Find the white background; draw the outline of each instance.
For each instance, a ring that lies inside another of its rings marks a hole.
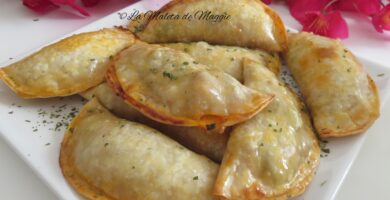
[[[98,6],[88,10],[92,13],[91,17],[85,18],[74,15],[65,10],[56,10],[44,15],[39,15],[25,8],[19,0],[0,0],[0,63],[10,58],[39,47],[79,28],[127,5],[129,1],[123,0],[102,0]],[[375,125],[381,127],[381,131],[368,135],[359,155],[336,198],[338,200],[390,199],[390,123],[390,103],[387,103],[382,110],[382,115]],[[0,199],[11,200],[47,200],[58,199],[17,155],[13,151],[1,138],[0,140]],[[365,17],[349,14],[345,14],[350,27],[350,38],[343,41],[355,54],[374,61],[390,68],[390,33],[382,34],[377,33]],[[300,25],[291,17],[285,7],[277,4],[272,6],[279,12],[287,26],[299,29]]]

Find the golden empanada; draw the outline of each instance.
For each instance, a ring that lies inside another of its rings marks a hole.
[[[313,131],[307,114],[301,111],[302,105],[292,92],[281,84],[273,73],[261,65],[253,61],[247,60],[244,66],[244,75],[245,85],[263,92],[271,93],[275,95],[274,101],[265,109],[252,118],[236,126],[231,133],[217,179],[214,190],[214,194],[225,199],[238,200],[256,199],[257,200],[285,199],[301,194],[310,182],[319,163],[320,152],[319,145]]]
[[[241,82],[243,81],[242,72],[242,63],[245,58],[253,60],[261,63],[276,74],[279,74],[280,70],[280,61],[279,57],[277,53],[269,53],[265,51],[261,50],[257,50],[238,47],[215,45],[211,45],[205,42],[197,42],[195,43],[172,43],[162,44],[160,45],[179,50],[185,52],[190,55],[198,62],[213,68],[222,70]]]
[[[141,123],[157,130],[179,142],[181,144],[195,152],[204,155],[217,162],[221,162],[226,146],[227,141],[229,136],[228,131],[230,130],[225,130],[226,133],[222,134],[216,134],[208,132],[203,129],[196,127],[188,127],[174,126],[160,123],[147,117],[125,102],[121,97],[117,96],[113,90],[105,83],[102,84],[80,94],[80,95],[89,100],[95,97],[99,100],[99,102],[113,113],[118,116],[132,121]]]
[[[271,9],[259,0],[173,0],[159,10],[153,13],[146,13],[147,23],[140,22],[144,30],[136,32],[140,39],[146,42],[153,43],[190,42],[206,41],[212,44],[230,45],[264,49],[270,51],[281,51],[285,49],[286,45],[286,32],[282,21],[278,15]],[[135,27],[134,23],[129,27]]]
[[[176,199],[209,200],[213,199],[212,189],[219,166],[203,156],[197,155],[159,132],[146,126],[115,117],[99,104],[97,100],[93,99],[83,107],[80,113],[73,121],[64,137],[61,148],[60,165],[65,178],[75,190],[88,199],[113,200],[169,200]]]
[[[107,79],[110,86],[125,100],[147,116],[162,123],[184,126],[197,126],[212,130],[221,131],[224,127],[233,125],[243,121],[251,117],[268,105],[272,101],[273,95],[263,94],[245,86],[231,76],[220,70],[208,67],[199,63],[187,54],[170,48],[147,44],[142,42],[136,42],[135,44],[121,52],[113,59],[112,65],[108,68]]]
[[[15,92],[24,98],[41,98],[71,95],[80,92],[97,85],[103,81],[109,58],[124,48],[134,43],[134,36],[128,31],[116,28],[111,29],[103,29],[99,31],[78,34],[67,38],[48,46],[20,61],[0,69],[0,76],[7,85]]]
[[[310,33],[299,33],[289,35],[289,49],[286,55],[287,64],[299,86],[313,118],[314,125],[320,136],[324,138],[329,137],[340,137],[360,133],[368,129],[379,116],[380,103],[376,86],[374,82],[354,55],[342,45],[340,41],[314,35]]]

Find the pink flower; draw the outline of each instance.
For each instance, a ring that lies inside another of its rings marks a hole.
[[[289,0],[287,1],[291,15],[300,22],[303,23],[301,22],[306,19],[305,18],[306,13],[314,11],[319,11],[325,8],[325,6],[331,1],[329,0]]]
[[[304,17],[301,23],[302,23],[303,27],[303,31],[310,32],[314,32],[312,33],[316,34],[333,38],[339,38],[343,39],[348,37],[349,33],[347,24],[345,20],[341,16],[340,12],[336,11],[332,11],[328,13],[323,13],[316,11],[312,11],[314,12],[307,12]]]
[[[268,5],[273,1],[271,0],[262,0],[262,2]]]
[[[335,3],[335,7],[340,10],[347,11],[353,11],[361,13],[367,15],[372,15],[380,11],[381,5],[380,0],[340,0]]]
[[[390,4],[389,4],[383,8],[380,12],[373,16],[372,21],[373,24],[375,28],[378,32],[383,33],[383,30],[390,30]]]
[[[29,8],[39,13],[43,13],[51,9],[55,8],[59,7],[58,6],[54,4],[49,0],[23,0],[23,5],[24,5]]]
[[[82,0],[83,5],[87,7],[91,7],[97,5],[98,4],[100,0]]]
[[[23,0],[23,4],[27,7],[39,13],[43,13],[47,11],[52,8],[57,8],[60,6],[64,5],[69,6],[80,13],[81,14],[85,16],[89,16],[89,13],[83,8],[76,4],[75,0]]]

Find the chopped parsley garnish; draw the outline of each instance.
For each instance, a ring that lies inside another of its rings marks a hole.
[[[106,147],[110,144],[108,143],[106,143],[105,142],[104,147]]]
[[[25,120],[25,122],[29,122],[28,123],[32,121],[28,120]]]
[[[170,79],[171,80],[175,80],[178,78],[176,77],[172,74],[168,72],[164,71],[163,73],[163,77],[166,77]]]
[[[52,143],[47,143],[44,145],[48,146]]]
[[[320,140],[320,146],[322,153],[323,153],[325,154],[321,154],[320,157],[327,157],[330,152],[330,149],[326,147],[326,146],[328,142],[329,141],[324,140]]]
[[[190,63],[186,62],[183,62],[183,65],[188,65]]]
[[[207,125],[206,126],[206,127],[208,131],[212,130],[216,128],[216,124],[209,124]]]
[[[376,75],[379,77],[385,76],[384,75],[386,74],[382,73],[380,74]]]
[[[194,180],[198,180],[200,178],[198,176],[194,176],[192,179]]]
[[[323,186],[328,182],[326,181],[322,181],[324,182],[321,182],[320,186],[322,187]]]

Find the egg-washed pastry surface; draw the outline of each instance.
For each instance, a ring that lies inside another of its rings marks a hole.
[[[94,99],[83,107],[80,113],[73,121],[64,137],[61,148],[60,163],[63,174],[72,187],[81,194],[89,199],[110,200],[126,200],[131,199],[138,200],[169,200],[176,199],[209,200],[213,199],[212,189],[219,166],[205,157],[194,153],[159,132],[144,125],[118,118],[110,113]]]
[[[80,92],[97,85],[103,81],[109,58],[124,48],[130,45],[134,42],[134,36],[129,32],[125,30],[113,28],[114,29],[103,29],[99,31],[77,34],[50,45],[16,63],[0,69],[0,77],[11,89],[23,98],[42,98],[58,96],[68,96]]]
[[[353,54],[342,45],[340,41],[335,40],[307,33],[299,33],[289,35],[289,50],[285,56],[287,64],[299,86],[313,118],[314,125],[316,129],[321,137],[340,137],[360,133],[370,127],[379,116],[380,103],[376,86],[374,82]]]
[[[320,149],[316,138],[313,132],[308,115],[301,111],[302,105],[292,92],[281,84],[273,73],[261,65],[250,60],[246,60],[244,70],[245,85],[263,92],[266,92],[275,94],[275,99],[268,107],[249,120],[237,125],[231,133],[217,179],[214,190],[214,194],[225,199],[239,200],[256,199],[285,199],[301,194],[310,182],[319,163]]]
[[[105,83],[102,84],[80,94],[80,95],[89,100],[96,97],[102,105],[108,109],[114,114],[128,120],[141,123],[157,130],[177,141],[181,144],[195,152],[206,156],[216,162],[220,163],[222,159],[226,146],[227,141],[229,136],[228,131],[231,129],[225,130],[224,134],[217,134],[205,131],[206,130],[196,127],[188,127],[174,126],[160,123],[149,118],[142,114],[131,105],[126,103],[121,97],[117,96],[113,90]]]
[[[107,79],[109,85],[130,104],[149,117],[157,121],[168,124],[186,126],[197,126],[212,130],[221,131],[224,127],[233,125],[243,121],[251,117],[269,104],[272,101],[273,95],[263,94],[245,86],[228,74],[220,70],[208,67],[199,63],[186,53],[169,48],[140,42],[136,42],[135,44],[121,52],[113,59],[112,65],[108,68]]]
[[[173,0],[156,12],[163,16],[166,14],[179,16],[179,19],[160,19],[158,15],[154,17],[149,17],[152,15],[146,15],[147,20],[144,25],[141,21],[141,28],[137,28],[137,34],[141,40],[151,43],[186,42],[192,42],[205,41],[214,44],[231,45],[264,49],[270,51],[283,51],[286,47],[286,33],[284,25],[279,16],[271,9],[259,0],[243,0],[239,1],[233,0]],[[214,21],[210,19],[210,15],[218,16],[222,17],[227,16],[222,20]],[[182,18],[186,15],[191,15],[191,20]],[[130,24],[133,29],[134,25]]]
[[[270,53],[262,50],[258,50],[239,47],[216,45],[211,45],[205,42],[198,42],[194,43],[172,43],[160,44],[163,46],[171,48],[185,52],[190,55],[198,62],[213,68],[222,70],[241,82],[243,82],[242,71],[242,63],[245,58],[253,60],[262,63],[269,69],[276,74],[279,74],[280,70],[280,59],[277,53]]]

